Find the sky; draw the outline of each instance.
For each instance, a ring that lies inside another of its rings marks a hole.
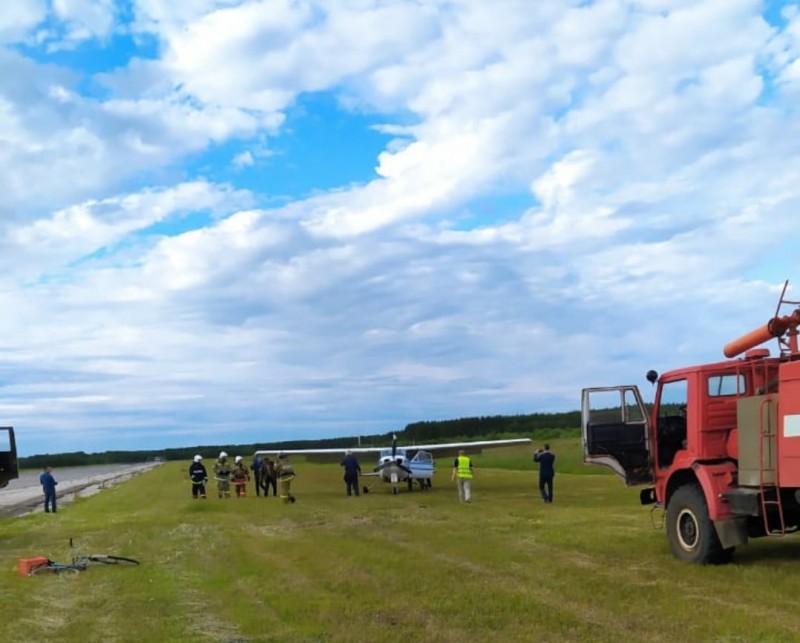
[[[0,425],[15,426],[20,455],[310,439],[390,432],[416,421],[577,410],[582,387],[636,383],[652,396],[644,373],[721,360],[723,344],[761,325],[774,314],[785,279],[795,280],[788,294],[799,300],[800,196],[800,3],[741,0],[85,0],[3,0],[0,36]]]

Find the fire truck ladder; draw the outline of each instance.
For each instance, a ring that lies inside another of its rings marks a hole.
[[[776,422],[773,421],[777,414],[772,412],[774,408],[772,399],[768,398],[762,401],[760,406],[759,435],[759,486],[762,515],[766,535],[773,536],[782,536],[786,534],[786,528],[779,488],[777,482],[777,474],[775,464],[778,460],[777,455],[777,436],[774,429]]]

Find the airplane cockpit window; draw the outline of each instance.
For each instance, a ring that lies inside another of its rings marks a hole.
[[[430,462],[434,459],[431,453],[426,451],[418,451],[414,457],[412,461],[417,462]]]

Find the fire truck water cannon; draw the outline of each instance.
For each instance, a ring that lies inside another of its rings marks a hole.
[[[772,318],[763,326],[727,344],[724,348],[724,355],[728,358],[733,358],[748,350],[774,338],[782,339],[786,335],[789,354],[794,355],[798,354],[798,327],[800,323],[800,307],[790,315]]]
[[[649,370],[647,380],[655,386],[653,404],[645,404],[637,385],[585,388],[582,393],[582,427],[584,462],[609,467],[623,478],[627,485],[643,485],[639,502],[664,510],[666,534],[673,555],[689,563],[724,563],[731,560],[735,549],[756,537],[779,537],[800,531],[800,354],[798,350],[799,306],[789,314],[779,314],[785,304],[800,305],[786,299],[786,281],[774,316],[763,326],[724,346],[725,361],[685,367],[660,374]],[[780,353],[772,357],[767,349],[751,350],[770,339],[778,339]]]

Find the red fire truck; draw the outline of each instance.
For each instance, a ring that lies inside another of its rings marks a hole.
[[[696,564],[729,562],[735,549],[753,537],[786,535],[800,527],[800,353],[797,348],[800,307],[785,315],[785,307],[800,304],[786,299],[786,282],[775,315],[765,325],[724,346],[725,361],[683,368],[662,374],[647,372],[647,380],[656,385],[654,404],[645,405],[637,386],[589,388],[582,391],[582,425],[584,462],[609,466],[630,485],[648,485],[640,493],[641,503],[664,507],[666,530],[672,553],[679,559]],[[774,338],[778,343],[778,356],[771,356],[768,349],[755,347]]]

